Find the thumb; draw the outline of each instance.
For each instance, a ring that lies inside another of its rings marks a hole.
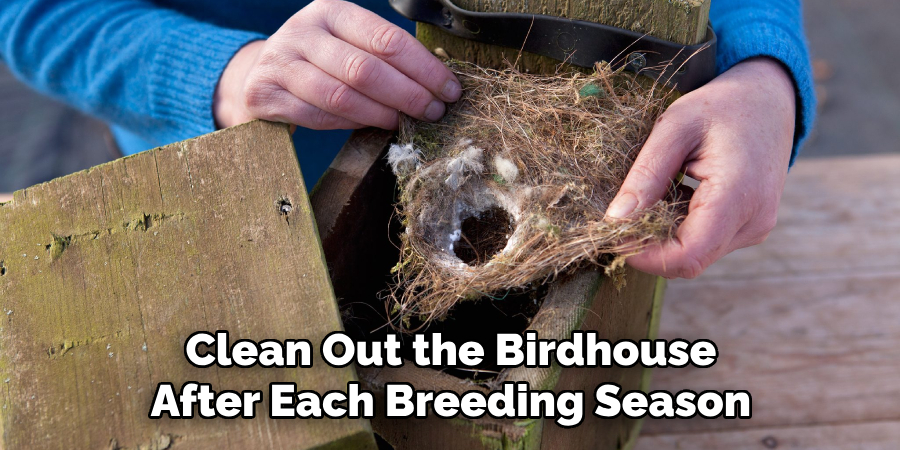
[[[691,152],[702,140],[702,126],[695,120],[681,120],[676,112],[671,109],[661,116],[638,155],[616,196],[607,209],[606,216],[613,219],[625,218],[636,210],[649,207],[665,196],[673,180],[683,166],[686,159]]]

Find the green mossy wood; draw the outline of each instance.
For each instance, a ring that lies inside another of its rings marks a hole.
[[[633,447],[639,431],[640,421],[626,418],[598,419],[590,414],[594,404],[592,392],[602,382],[616,382],[624,391],[649,388],[650,370],[637,366],[629,368],[563,369],[557,366],[547,369],[505,369],[492,384],[479,385],[435,371],[408,366],[396,369],[360,369],[361,380],[379,396],[386,382],[411,382],[418,389],[463,391],[496,387],[499,381],[530,381],[532,389],[581,390],[586,392],[587,402],[585,421],[580,427],[564,430],[548,420],[499,420],[490,418],[445,420],[433,418],[400,420],[378,417],[373,420],[374,429],[398,449],[464,449],[475,448],[498,449],[590,449],[613,450]],[[656,338],[665,280],[627,268],[625,289],[617,290],[611,280],[596,269],[588,269],[559,280],[551,286],[544,303],[530,325],[543,338],[567,339],[575,329],[598,330],[601,336],[611,340]],[[618,26],[685,44],[701,42],[706,30],[710,0],[593,0],[584,2],[541,0],[531,2],[458,0],[458,6],[475,11],[514,11],[567,17]],[[434,26],[418,24],[418,38],[430,49],[442,48],[450,57],[499,68],[518,59],[519,69],[539,73],[553,73],[560,62],[529,54],[518,56],[518,50],[485,45],[453,37]],[[349,258],[355,246],[329,247],[328,242],[360,241],[359,233],[353,230],[330,234],[352,220],[354,209],[328,206],[328,228],[319,223],[328,259]],[[383,152],[386,138],[356,132],[342,153],[365,156],[363,160],[376,161]],[[366,204],[365,197],[376,191],[367,187],[382,169],[376,167],[353,178],[355,204]],[[347,180],[347,172],[334,164],[320,187],[339,184],[335,180]],[[331,197],[328,187],[314,191],[313,204],[318,204],[316,196]]]
[[[357,379],[352,367],[332,369],[316,356],[313,368],[195,368],[184,358],[183,341],[197,330],[229,330],[231,339],[309,339],[315,349],[327,333],[342,328],[310,207],[287,126],[255,122],[150,151],[16,192],[13,201],[0,206],[0,435],[0,449],[122,449],[375,448],[370,425],[366,420],[275,420],[268,418],[268,384],[275,381],[296,382],[299,390],[345,390],[347,382]],[[263,390],[255,419],[150,420],[148,414],[157,383],[172,382],[178,390],[185,381],[210,382],[215,390]]]

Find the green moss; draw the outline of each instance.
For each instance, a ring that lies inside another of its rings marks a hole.
[[[558,226],[553,224],[549,224],[545,227],[545,231],[552,236],[557,237],[561,236],[561,228]]]
[[[605,90],[593,83],[588,83],[581,88],[578,93],[580,98],[592,97],[597,98],[604,98],[607,94]]]

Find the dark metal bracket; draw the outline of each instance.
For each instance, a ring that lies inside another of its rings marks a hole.
[[[688,92],[701,86],[716,77],[716,61],[717,37],[710,26],[707,31],[706,42],[695,45],[682,45],[623,29],[590,22],[549,16],[518,13],[481,13],[461,9],[448,0],[390,0],[392,7],[408,19],[434,25],[453,35],[478,42],[517,49],[563,61],[576,66],[590,68],[598,61],[611,62],[615,68],[623,67],[627,70],[649,76],[669,85],[682,92]]]

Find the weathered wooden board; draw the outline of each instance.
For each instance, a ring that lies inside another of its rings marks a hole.
[[[900,167],[900,155],[802,160],[789,176],[779,215],[782,219],[765,244],[727,256],[696,280],[671,282],[659,334],[664,338],[708,338],[717,343],[721,356],[717,365],[706,369],[657,369],[653,389],[748,389],[753,397],[753,418],[745,420],[648,420],[638,447],[645,449],[670,449],[766,448],[761,439],[772,435],[779,448],[866,449],[895,448],[900,439],[900,325],[900,266],[897,259],[897,235],[889,230],[900,230],[900,213],[894,201]]]
[[[156,149],[14,193],[14,201],[0,206],[0,382],[2,446],[5,450],[39,448],[179,449],[314,448],[329,444],[339,448],[375,448],[368,420],[273,420],[268,417],[268,383],[276,381],[295,381],[300,389],[318,390],[346,389],[346,383],[356,379],[353,368],[333,369],[316,357],[313,369],[195,368],[184,358],[183,345],[188,335],[199,330],[230,330],[232,339],[309,339],[317,350],[320,339],[341,326],[310,207],[287,127],[261,122],[253,122],[196,139]],[[173,382],[177,388],[185,381],[210,382],[215,390],[263,389],[264,395],[255,419],[152,420],[147,417],[157,382]]]
[[[871,224],[864,226],[865,233],[860,235],[860,226],[852,224],[815,224],[792,226],[779,224],[778,230],[770,235],[765,245],[757,246],[739,250],[711,266],[697,282],[702,283],[715,281],[782,278],[825,277],[850,273],[900,271],[900,222],[885,222],[873,217]]]
[[[782,202],[786,206],[779,211],[779,227],[798,225],[807,227],[834,224],[842,224],[868,226],[879,225],[891,221],[895,223],[900,214],[900,203],[895,200],[900,197],[900,167],[896,155],[860,156],[807,160],[795,166],[789,174]]]
[[[900,331],[896,325],[900,316],[900,271],[892,274],[739,281],[697,284],[671,282],[660,332],[661,338],[710,339],[717,344],[721,357],[711,368],[657,369],[654,374],[653,389],[679,390],[683,389],[704,390],[747,389],[753,396],[753,418],[740,420],[647,420],[646,432],[697,431],[871,420],[900,419]]]
[[[735,252],[712,266],[698,282],[714,278],[746,279],[750,277],[788,277],[832,273],[837,274],[877,272],[900,268],[900,202],[895,201],[900,197],[900,157],[894,156],[859,155],[861,156],[804,160],[793,169],[788,178],[779,213],[778,225],[765,244]]]
[[[622,416],[611,419],[596,418],[591,412],[597,406],[592,394],[598,385],[605,382],[613,382],[619,384],[624,392],[635,390],[646,390],[650,381],[650,370],[637,365],[631,367],[591,368],[573,368],[560,370],[558,382],[552,387],[556,392],[576,390],[586,392],[585,422],[575,429],[565,429],[550,421],[545,422],[541,449],[628,449],[633,445],[641,429],[641,421]],[[598,335],[613,342],[626,339],[634,341],[654,338],[659,324],[659,312],[666,283],[657,277],[627,267],[626,277],[628,284],[619,291],[610,279],[597,272],[583,272],[578,275],[597,284],[589,310],[585,313],[580,329],[597,331]],[[560,297],[570,298],[575,296],[575,291],[586,292],[578,284],[568,283],[559,286],[570,292],[559,292]],[[538,333],[543,337],[548,333]]]

